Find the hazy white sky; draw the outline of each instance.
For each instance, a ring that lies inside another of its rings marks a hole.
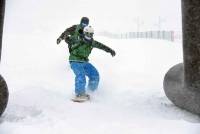
[[[142,31],[147,30],[158,30],[156,29],[165,30],[181,30],[181,0],[41,0],[7,0],[6,11],[6,16],[5,20],[6,22],[5,28],[12,32],[31,31],[43,30],[56,31],[53,29],[60,29],[69,26],[73,24],[79,23],[81,16],[88,16],[90,19],[91,25],[94,26],[97,31],[102,31],[106,30],[111,31],[134,31],[138,30]]]

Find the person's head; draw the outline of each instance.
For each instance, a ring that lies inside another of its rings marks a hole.
[[[82,17],[80,23],[81,27],[83,28],[89,25],[89,18],[87,17]]]
[[[93,39],[94,29],[90,26],[86,26],[83,31],[85,39],[89,40]]]

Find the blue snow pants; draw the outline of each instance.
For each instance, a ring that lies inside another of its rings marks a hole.
[[[87,91],[85,91],[86,81],[86,75],[89,79],[87,90],[88,89],[92,91],[94,91],[98,88],[99,80],[99,74],[97,70],[91,63],[87,62],[82,62],[70,61],[71,68],[73,71],[75,75],[75,93],[76,95],[83,94]]]

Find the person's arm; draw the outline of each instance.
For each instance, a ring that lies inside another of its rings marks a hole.
[[[68,28],[61,34],[57,40],[57,44],[58,44],[63,40],[67,38],[68,38],[69,35],[71,35],[71,33],[75,31],[76,27],[76,25],[74,25]]]
[[[112,56],[115,56],[116,55],[115,51],[110,48],[107,46],[99,42],[94,40],[92,43],[92,46],[95,48],[97,48],[105,51],[111,53]]]

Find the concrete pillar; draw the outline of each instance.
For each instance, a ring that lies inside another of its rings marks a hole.
[[[6,108],[8,102],[8,98],[9,94],[7,85],[5,81],[1,75],[0,76],[0,117],[2,115]]]
[[[0,76],[0,116],[1,116],[5,109],[7,105],[8,99],[8,94],[9,96],[7,85],[5,81],[1,75]],[[0,58],[1,56],[2,43],[3,27],[4,16],[5,6],[5,0],[0,0]]]
[[[200,1],[198,0],[182,0],[182,16],[183,44],[183,63],[181,63],[173,67],[169,70],[165,76],[164,81],[164,89],[167,96],[174,104],[193,113],[200,114]]]

